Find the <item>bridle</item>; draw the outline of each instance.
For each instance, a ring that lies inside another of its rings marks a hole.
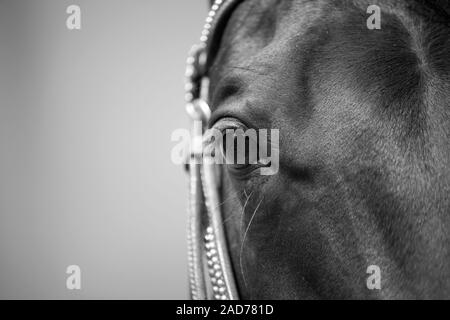
[[[193,123],[192,127],[190,149],[190,157],[188,165],[189,177],[189,198],[188,221],[188,257],[190,294],[192,299],[209,299],[226,300],[238,299],[238,293],[228,250],[220,204],[220,198],[221,176],[217,166],[207,159],[202,150],[203,141],[211,111],[208,104],[209,69],[218,50],[225,25],[234,9],[244,0],[216,0],[212,6],[207,18],[200,40],[200,44],[193,47],[187,60],[186,81],[186,110]],[[200,122],[202,128],[197,128]]]

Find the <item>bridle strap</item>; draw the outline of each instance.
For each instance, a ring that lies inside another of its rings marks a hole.
[[[200,44],[193,47],[187,60],[186,79],[186,110],[193,123],[191,135],[189,167],[189,190],[188,231],[188,257],[190,294],[192,299],[239,299],[228,249],[220,203],[220,170],[203,155],[203,141],[205,132],[208,128],[208,123],[211,111],[208,104],[208,71],[218,51],[225,26],[232,12],[242,0],[216,0],[212,6],[207,18],[200,40]]]

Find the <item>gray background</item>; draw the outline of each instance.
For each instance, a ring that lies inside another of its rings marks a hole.
[[[171,163],[170,152],[174,144],[170,139],[173,129],[188,127],[183,100],[183,74],[187,51],[198,39],[207,10],[206,1],[188,0],[76,0],[0,0],[0,298],[56,298],[61,299],[98,298],[179,299],[187,297],[185,228],[187,195],[187,180],[182,168]],[[66,290],[66,267],[72,264],[79,265],[82,271],[82,290]],[[81,7],[82,30],[69,31],[66,27],[66,7],[74,3]]]

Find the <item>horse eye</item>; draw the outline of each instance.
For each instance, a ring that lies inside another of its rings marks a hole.
[[[260,159],[259,156],[260,149],[258,131],[254,129],[249,128],[238,120],[233,118],[223,118],[214,125],[214,128],[219,130],[222,134],[222,139],[220,142],[220,148],[225,164],[234,169],[248,169],[270,165],[270,161],[267,159]]]
[[[259,164],[259,159],[258,155],[259,149],[258,136],[256,130],[240,128],[235,130],[228,129],[223,136],[222,146],[222,150],[226,164],[230,165],[237,169],[247,168],[251,166]]]

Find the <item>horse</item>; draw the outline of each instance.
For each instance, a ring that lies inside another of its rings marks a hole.
[[[207,126],[211,128],[222,119],[243,124],[249,129],[274,128],[279,130],[279,171],[273,175],[259,175],[257,165],[221,165],[220,205],[231,267],[240,299],[419,299],[450,298],[450,11],[450,6],[442,1],[336,0],[243,0],[229,14],[209,70],[208,100],[211,111]],[[371,29],[366,26],[371,4],[380,7],[380,28]],[[369,286],[370,266],[378,267],[379,285],[375,288]]]

